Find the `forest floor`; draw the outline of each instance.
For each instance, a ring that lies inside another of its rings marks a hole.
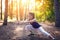
[[[24,24],[13,22],[9,22],[7,26],[2,26],[4,25],[0,26],[0,40],[53,40],[51,39],[48,37],[47,37],[40,32],[40,36],[36,35],[27,36],[30,35],[29,34],[29,32],[25,33],[24,31],[24,27],[28,24]],[[43,27],[43,28],[52,35],[57,39],[55,40],[60,40],[60,29],[52,26],[49,26],[43,23],[39,23],[44,26]],[[1,23],[0,22],[0,24],[1,24]],[[28,34],[28,35],[27,35],[27,34]]]

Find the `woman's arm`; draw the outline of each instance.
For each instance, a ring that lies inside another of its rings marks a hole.
[[[28,20],[22,21],[19,23],[29,23],[36,22],[36,19],[32,19],[34,20]]]
[[[31,20],[29,21],[30,23],[35,22],[36,22],[36,19]]]
[[[23,21],[20,21],[20,23],[29,23],[28,19],[27,19]]]

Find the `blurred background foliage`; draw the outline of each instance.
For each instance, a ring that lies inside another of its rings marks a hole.
[[[35,15],[36,13],[36,19],[40,22],[48,21],[51,22],[55,22],[55,18],[54,9],[54,0],[44,0],[43,5],[41,6],[36,6]],[[40,2],[40,0],[36,0],[36,2]]]
[[[17,19],[17,22],[19,20],[20,21],[20,20],[25,20],[27,17],[28,12],[30,12],[31,11],[34,12],[35,16],[38,22],[45,22],[45,21],[49,21],[49,22],[55,22],[55,13],[54,13],[54,0],[8,0],[8,20],[13,20],[13,19],[16,20]],[[2,10],[2,14],[4,16],[3,12],[4,13],[5,8],[4,7],[5,6],[5,3],[2,0],[3,4],[2,5],[4,5],[4,6],[2,6],[2,7],[4,10]],[[1,10],[1,7],[0,7],[0,10]],[[60,0],[59,1],[60,2]],[[0,1],[0,2],[2,2]],[[1,5],[1,3],[0,4]],[[29,9],[31,9],[29,10]]]

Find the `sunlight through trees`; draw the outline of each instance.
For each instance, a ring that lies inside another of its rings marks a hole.
[[[5,3],[7,1],[5,0],[2,1],[2,2],[0,0],[0,19],[1,19],[5,19],[3,20],[8,19],[8,23],[10,21],[21,21],[26,19],[29,12],[33,12],[35,14],[35,18],[36,18],[38,22],[43,22],[47,21],[51,22],[55,22],[55,18],[54,7],[54,0],[7,0],[9,2]],[[2,6],[1,8],[1,4],[2,4]],[[4,4],[1,3],[3,2],[3,3]],[[6,12],[7,14],[5,14]],[[8,12],[9,13],[7,13],[7,12]],[[9,16],[6,16],[7,15]],[[6,18],[4,18],[4,17],[5,17]]]

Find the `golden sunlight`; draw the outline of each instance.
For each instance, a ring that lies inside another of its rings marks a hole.
[[[12,21],[9,19],[16,20],[23,20],[28,16],[26,15],[30,12],[35,12],[36,10],[36,8],[40,8],[43,4],[43,0],[38,1],[34,0],[8,0],[8,13],[9,17],[8,15],[8,21]],[[3,10],[4,12],[5,8],[4,0],[2,6],[3,6]],[[41,1],[41,2],[40,3],[40,1]]]
[[[22,0],[22,2],[24,5],[27,1],[28,0]]]

